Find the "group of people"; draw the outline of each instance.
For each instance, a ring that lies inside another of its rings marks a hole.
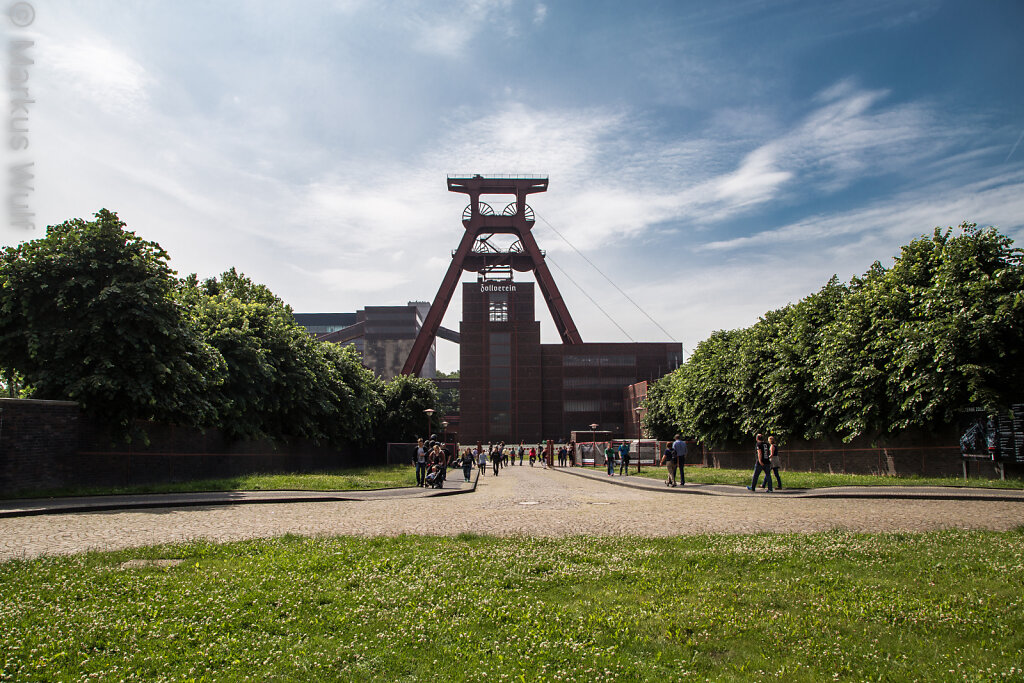
[[[760,485],[761,489],[767,487],[767,492],[773,492],[772,477],[773,473],[779,490],[783,488],[779,472],[780,461],[781,461],[778,443],[774,436],[769,436],[766,443],[761,433],[755,435],[755,461],[754,472],[751,485],[746,488],[751,491],[755,491],[758,485],[759,476],[764,473],[764,480]]]
[[[494,476],[498,476],[500,469],[510,466],[515,466],[517,455],[519,466],[524,466],[524,461],[528,456],[529,466],[534,467],[539,460],[543,467],[548,468],[543,446],[527,448],[522,441],[518,447],[512,446],[506,446],[504,442],[494,445],[489,445],[486,449],[479,441],[474,449],[466,449],[463,458],[469,458],[469,462],[476,463],[481,475],[485,475],[489,462]],[[560,464],[564,464],[564,455],[561,451],[565,451],[564,446],[558,454]],[[469,475],[467,470],[467,482]]]
[[[485,447],[479,442],[475,448],[466,448],[462,454],[452,453],[432,436],[429,440],[418,439],[413,462],[416,468],[416,476],[417,486],[428,487],[441,487],[450,468],[462,468],[466,483],[470,481],[472,469],[475,465],[480,471],[481,476],[485,475],[489,466],[496,477],[502,468],[516,465],[517,455],[519,466],[524,466],[524,461],[528,460],[530,466],[534,468],[539,463],[544,469],[548,467],[543,445],[527,447],[522,442],[518,447],[506,446],[503,442]],[[562,445],[557,451],[558,465],[564,467],[571,463],[570,450],[573,444]]]
[[[449,451],[432,437],[429,441],[418,440],[413,462],[416,467],[417,486],[442,487],[449,468],[461,467],[466,482],[470,481],[473,465],[477,466],[482,477],[490,464],[494,476],[498,476],[501,468],[516,464],[516,455],[522,467],[527,456],[531,467],[539,461],[547,468],[544,446],[526,448],[522,441],[518,448],[501,443],[485,447],[479,442],[474,449],[467,448],[461,456]],[[752,492],[758,488],[760,475],[765,475],[759,487],[770,492],[783,488],[779,470],[781,462],[779,447],[776,437],[770,435],[766,442],[760,433],[755,436],[755,465],[751,484],[746,488]],[[685,460],[687,453],[687,440],[677,433],[673,442],[667,445],[659,464],[667,466],[666,486],[673,487],[685,485]],[[605,451],[607,474],[612,477],[618,460],[620,475],[627,474],[631,462],[630,443],[624,442],[616,449],[609,443]],[[570,455],[573,444],[559,446],[557,452],[558,466],[575,465]],[[773,488],[772,474],[777,484]]]
[[[662,457],[660,464],[667,466],[667,475],[666,486],[673,487],[685,485],[685,459],[688,451],[687,442],[681,434],[676,434],[673,442],[667,445]]]
[[[611,477],[614,473],[616,458],[616,453],[618,457],[620,475],[627,474],[631,460],[630,447],[629,442],[623,442],[616,450],[610,442],[605,450],[605,454],[607,473]]]
[[[443,443],[436,441],[435,436],[426,441],[422,438],[418,439],[413,461],[416,468],[416,476],[417,486],[442,488],[447,475],[447,470],[460,464],[457,457],[445,447]],[[469,479],[467,473],[466,480]]]

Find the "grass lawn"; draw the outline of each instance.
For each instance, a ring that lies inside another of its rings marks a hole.
[[[818,488],[842,486],[947,486],[1010,489],[1024,489],[1024,480],[1018,479],[999,480],[995,479],[973,478],[965,482],[962,477],[885,476],[788,471],[779,470],[784,488]],[[753,465],[748,469],[721,469],[686,466],[686,482],[749,486],[753,472]],[[666,466],[652,467],[644,465],[639,475],[664,481],[667,476]],[[635,463],[630,469],[630,475],[634,477],[637,473]]]
[[[489,537],[283,538],[218,545],[201,543],[0,563],[0,680],[232,680],[533,681],[672,680],[899,681],[1024,680],[1024,529],[1006,533],[951,531],[923,534],[860,535],[840,532],[806,535],[709,536],[658,539],[581,537],[563,540]]]
[[[175,493],[204,491],[263,490],[363,490],[398,487],[415,486],[415,468],[405,464],[374,467],[356,468],[313,473],[255,474],[226,478],[115,487],[80,487],[19,492],[19,498],[160,493]]]

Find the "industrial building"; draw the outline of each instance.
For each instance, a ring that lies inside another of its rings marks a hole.
[[[430,306],[429,302],[415,301],[403,306],[368,306],[355,312],[339,313],[294,313],[295,321],[320,340],[345,345],[353,345],[363,358],[363,363],[384,379],[389,380],[401,373]],[[435,349],[432,343],[419,376],[434,378],[436,371]],[[443,327],[438,330],[437,336],[457,343],[460,339],[458,333]]]
[[[682,345],[677,342],[645,343],[584,343],[532,234],[535,216],[525,197],[548,189],[547,176],[485,176],[468,174],[447,177],[449,191],[467,194],[471,199],[462,216],[465,232],[433,302],[411,302],[406,306],[377,306],[342,314],[295,314],[296,321],[321,340],[354,345],[362,353],[365,364],[387,380],[401,373],[434,378],[436,373],[435,341],[438,336],[460,344],[460,390],[459,440],[463,442],[566,440],[571,433],[597,429],[617,437],[637,434],[637,384],[659,378],[682,364]],[[476,282],[462,283],[463,307],[459,333],[439,325],[463,274],[468,271],[478,274]],[[539,288],[561,338],[560,343],[542,344],[535,309],[535,285]],[[511,195],[514,199],[498,213],[480,197]],[[517,238],[509,248],[497,248],[491,238],[499,234]],[[515,272],[532,272],[536,282],[514,280]]]

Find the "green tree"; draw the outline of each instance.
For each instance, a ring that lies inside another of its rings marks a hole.
[[[761,432],[784,438],[821,436],[824,425],[817,407],[819,396],[813,381],[815,371],[819,364],[821,347],[826,341],[822,331],[842,308],[847,289],[833,276],[822,289],[797,303],[767,313],[754,325],[747,329],[740,345],[736,379],[737,400],[742,408],[741,428],[746,435]]]
[[[385,384],[383,392],[383,409],[377,428],[377,443],[382,444],[389,442],[406,442],[415,441],[418,436],[426,437],[427,419],[424,410],[438,406],[438,390],[435,384],[428,379],[407,375],[399,375]],[[435,432],[440,432],[439,423],[434,421],[433,425]]]
[[[889,392],[894,404],[885,429],[891,430],[952,420],[957,409],[969,404],[983,406],[993,412],[1020,398],[1024,377],[1024,251],[1013,247],[1012,240],[992,229],[980,230],[973,224],[961,224],[959,235],[953,235],[953,229],[935,230],[931,237],[922,237],[905,246],[887,275],[890,292],[899,292],[901,304],[905,299],[906,315],[901,319],[888,375]]]
[[[663,440],[671,439],[676,434],[680,432],[679,418],[677,406],[671,398],[672,386],[678,370],[657,380],[648,383],[647,393],[642,404],[645,409],[643,423],[644,430],[656,439]]]
[[[382,408],[380,381],[360,363],[354,350],[314,340],[295,322],[291,309],[267,288],[232,270],[200,283],[194,275],[183,281],[179,295],[208,341],[222,354],[227,366],[225,381],[213,391],[212,399],[217,409],[216,425],[234,438],[269,437],[273,439],[306,438],[337,443],[358,441],[368,438]]]
[[[76,218],[47,228],[45,237],[4,249],[0,261],[0,365],[20,374],[36,398],[73,400],[123,434],[127,434],[136,419],[158,419],[184,424],[208,423],[216,414],[208,393],[222,381],[223,361],[215,349],[208,345],[172,295],[176,282],[165,251],[156,243],[145,241],[126,229],[115,213],[102,209],[91,222]]]
[[[982,229],[963,223],[958,234],[951,228],[935,230],[903,247],[889,269],[876,261],[867,272],[843,286],[834,276],[821,290],[792,305],[765,314],[755,325],[743,330],[716,333],[698,345],[686,364],[654,385],[647,398],[648,427],[665,435],[673,425],[713,444],[757,431],[810,438],[836,434],[847,440],[860,436],[878,438],[909,427],[932,428],[954,419],[957,410],[971,404],[994,412],[1020,399],[1024,378],[1024,252],[994,228]]]

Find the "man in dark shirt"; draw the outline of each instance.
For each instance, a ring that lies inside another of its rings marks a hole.
[[[770,461],[768,448],[768,444],[764,442],[762,434],[757,434],[755,438],[755,454],[756,458],[753,478],[750,486],[746,487],[751,491],[755,491],[760,474],[764,472],[766,477],[768,486],[767,491],[769,493],[773,492],[772,482],[769,475],[770,467]]]
[[[678,474],[677,479],[679,485],[685,485],[685,473],[684,468],[686,455],[688,450],[686,440],[678,433],[672,445],[675,456]]]
[[[416,468],[416,474],[417,486],[424,486],[427,467],[427,450],[424,443],[424,439],[420,438],[417,443],[417,447],[413,457],[413,462]]]
[[[618,450],[620,462],[620,468],[619,475],[629,474],[629,467],[631,458],[630,455],[630,446],[629,442],[624,442],[620,445]]]

